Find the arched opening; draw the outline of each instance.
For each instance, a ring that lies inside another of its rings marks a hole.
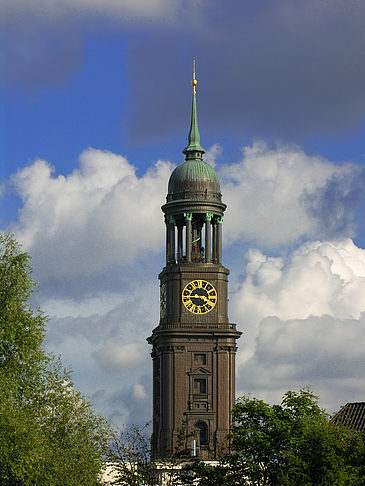
[[[208,435],[208,427],[206,423],[202,421],[200,421],[195,424],[195,428],[198,439],[198,442],[200,446],[205,446],[209,444]]]

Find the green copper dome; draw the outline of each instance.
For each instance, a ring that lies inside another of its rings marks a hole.
[[[220,185],[219,180],[214,168],[202,160],[196,159],[192,160],[190,159],[177,166],[170,176],[168,187],[168,200],[185,199],[210,199],[221,200]]]
[[[196,93],[195,64],[194,64],[192,85],[193,89],[191,120],[187,147],[182,151],[186,156],[185,161],[175,168],[170,177],[168,188],[168,192],[167,201],[175,201],[181,199],[199,199],[221,201],[221,197],[219,180],[214,168],[202,160],[202,155],[204,154],[204,150],[200,144],[200,137],[197,120]]]

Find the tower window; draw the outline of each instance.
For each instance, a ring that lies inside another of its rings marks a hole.
[[[194,379],[194,393],[205,394],[207,393],[207,381],[205,378],[201,379],[200,378],[198,379]]]
[[[207,361],[207,357],[206,354],[194,354],[194,364],[199,365],[206,365]]]

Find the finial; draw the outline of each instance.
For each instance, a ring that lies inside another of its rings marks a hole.
[[[195,71],[195,56],[193,59],[193,78],[191,82],[191,84],[193,88],[193,95],[197,94],[196,93],[196,87],[197,83]]]
[[[188,137],[188,146],[182,151],[186,156],[186,160],[201,159],[202,155],[205,151],[200,144],[200,137],[198,129],[197,119],[196,96],[196,87],[197,83],[195,71],[195,58],[193,58],[193,78],[191,82],[193,89],[191,120],[190,130]]]

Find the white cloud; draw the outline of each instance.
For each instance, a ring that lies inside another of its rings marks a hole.
[[[96,296],[87,296],[82,299],[82,301],[76,301],[71,298],[66,299],[64,298],[55,296],[49,299],[42,298],[42,309],[48,316],[57,316],[57,318],[72,317],[85,317],[98,314],[101,315],[113,310],[121,301],[121,297],[120,293],[104,292],[100,290]]]
[[[137,382],[132,382],[127,386],[119,387],[112,393],[108,399],[108,405],[113,412],[112,418],[114,423],[119,427],[124,423],[144,425],[148,422],[150,422],[152,410],[152,383],[151,376],[146,374],[141,376]]]
[[[278,146],[270,150],[264,142],[257,142],[243,149],[243,158],[241,162],[224,167],[219,171],[224,202],[228,205],[224,230],[228,243],[243,239],[267,248],[293,243],[303,238],[340,236],[352,236],[353,211],[356,200],[347,203],[347,211],[343,212],[344,202],[351,192],[351,185],[358,172],[357,168],[351,165],[338,166],[318,156],[309,156],[297,147]],[[337,197],[329,201],[327,187],[335,185]],[[326,205],[322,204],[324,198],[327,198]]]
[[[147,346],[142,343],[144,342],[134,342],[126,344],[122,342],[109,341],[103,348],[93,353],[93,357],[102,369],[109,373],[119,374],[128,373],[133,369],[141,365],[148,355]]]
[[[79,14],[95,14],[107,16],[113,16],[122,20],[127,19],[161,19],[168,18],[175,14],[181,4],[181,0],[103,0],[103,3],[99,0],[64,0],[60,2],[56,0],[35,0],[30,3],[25,0],[15,0],[10,3],[3,0],[0,3],[5,13],[24,13],[24,8],[44,17],[54,17]]]
[[[159,161],[141,177],[136,176],[135,168],[123,157],[109,152],[89,148],[82,153],[79,159],[80,167],[67,176],[60,175],[54,178],[52,166],[42,160],[37,160],[31,165],[21,170],[12,177],[12,181],[23,201],[24,206],[19,213],[19,220],[10,228],[33,257],[37,270],[37,277],[41,280],[51,277],[60,279],[92,274],[105,268],[110,265],[131,263],[138,258],[146,258],[147,254],[156,253],[162,250],[164,228],[160,206],[164,199],[168,180],[172,167],[171,163]]]
[[[365,310],[365,250],[359,248],[349,239],[336,242],[308,242],[302,245],[286,257],[268,257],[258,250],[250,250],[247,255],[246,278],[232,298],[232,304],[234,311],[255,316],[255,321],[260,320],[266,316],[274,315],[282,319],[305,318],[311,315],[320,316],[326,314],[339,318],[359,318],[360,313]]]
[[[52,318],[49,323],[46,338],[46,349],[62,356],[63,363],[73,369],[73,378],[77,388],[90,397],[97,408],[101,412],[117,427],[128,422],[137,420],[141,423],[147,421],[151,410],[151,400],[150,389],[152,385],[151,373],[152,361],[149,354],[151,350],[145,339],[158,323],[158,285],[155,294],[149,287],[142,285],[133,293],[131,289],[121,294],[120,299],[121,303],[110,311],[104,314],[74,317]],[[139,299],[142,291],[146,294],[143,300]]]
[[[248,251],[244,280],[231,292],[231,318],[245,334],[239,343],[238,366],[238,393],[256,391],[268,399],[289,389],[312,384],[319,387],[318,393],[333,404],[335,386],[339,396],[357,396],[362,385],[362,376],[356,382],[357,370],[362,369],[360,349],[363,338],[365,303],[365,252],[344,236],[352,231],[352,184],[357,172],[354,166],[338,166],[318,157],[309,157],[297,148],[278,147],[270,151],[264,143],[245,148],[242,163],[220,168],[223,199],[229,206],[225,223],[225,234],[229,241],[241,244],[254,241],[262,247],[287,245],[315,234],[322,235],[329,231],[339,237],[326,241],[309,241],[286,256],[272,257],[257,249]],[[158,284],[155,275],[164,246],[164,224],[160,207],[165,199],[168,180],[173,167],[169,162],[159,161],[142,176],[138,176],[134,167],[122,156],[105,151],[87,149],[80,155],[78,168],[68,175],[55,176],[49,163],[39,159],[11,178],[24,204],[12,229],[33,257],[37,278],[51,291],[47,296],[49,310],[59,316],[74,316],[51,320],[47,337],[47,349],[56,349],[74,369],[78,384],[85,393],[98,393],[101,408],[105,406],[108,414],[117,417],[120,403],[124,418],[138,401],[138,417],[146,416],[146,385],[141,383],[141,376],[151,362],[145,340],[158,322]],[[79,309],[75,304],[75,290],[79,287],[83,305]],[[214,146],[208,151],[213,161],[219,154],[219,146]],[[345,201],[350,201],[350,211],[340,211]],[[328,206],[334,215],[328,228]],[[351,368],[351,349],[356,365]],[[62,290],[70,286],[68,295]]]
[[[216,143],[211,146],[208,149],[204,155],[204,161],[208,163],[213,167],[217,166],[216,165],[216,159],[221,155],[223,151],[222,146],[218,143]]]
[[[244,334],[239,346],[238,362],[239,366],[238,392],[242,394],[249,391],[271,401],[278,400],[285,390],[313,385],[315,391],[322,397],[325,406],[335,408],[342,403],[363,399],[365,356],[363,349],[365,334],[365,250],[358,248],[350,239],[334,242],[307,242],[285,258],[268,257],[258,250],[251,250],[248,254],[245,279],[231,296],[231,311],[233,319]]]
[[[54,176],[52,167],[45,161],[39,159],[13,176],[12,180],[23,202],[18,221],[12,225],[11,229],[32,255],[37,277],[48,290],[51,300],[54,281],[74,295],[81,293],[85,282],[77,281],[92,276],[101,288],[107,281],[105,275],[110,267],[127,266],[131,264],[146,262],[151,255],[164,252],[164,226],[160,207],[165,199],[168,180],[173,166],[168,161],[158,161],[140,177],[124,156],[89,148],[79,156],[80,168],[67,175]],[[325,237],[327,232],[348,236],[352,231],[354,201],[346,211],[335,210],[342,207],[345,199],[351,192],[351,184],[357,172],[353,166],[340,167],[318,157],[309,157],[297,148],[278,147],[270,151],[264,143],[258,143],[245,148],[243,162],[221,168],[223,200],[229,205],[224,228],[225,239],[231,243],[253,242],[264,247],[289,244],[314,234]],[[216,143],[208,151],[208,156],[213,162],[222,149]],[[336,186],[337,197],[331,207],[326,188]],[[329,224],[328,205],[331,209],[332,220]]]
[[[132,396],[135,400],[144,400],[147,398],[147,394],[145,389],[142,384],[137,383],[133,385],[133,389]]]
[[[273,401],[278,401],[284,392],[290,389],[299,389],[310,385],[321,398],[322,405],[333,412],[348,401],[360,401],[364,399],[365,376],[364,372],[365,366],[364,344],[365,336],[365,313],[362,313],[359,319],[338,319],[328,316],[315,317],[311,316],[305,319],[281,320],[275,317],[267,317],[258,325],[258,335],[255,347],[255,354],[241,366],[239,377],[239,394],[247,394],[248,389],[254,395]]]

